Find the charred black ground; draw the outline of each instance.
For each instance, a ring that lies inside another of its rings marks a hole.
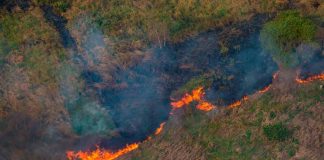
[[[231,43],[236,44],[239,48],[230,47],[228,53],[222,55],[219,43],[221,36],[225,36],[229,32],[216,30],[206,32],[180,43],[174,44],[169,44],[162,48],[158,48],[152,49],[152,57],[148,60],[142,60],[142,62],[128,70],[120,70],[114,76],[116,83],[124,83],[128,86],[122,89],[100,88],[92,87],[97,83],[104,83],[101,77],[103,73],[96,71],[84,71],[82,75],[86,82],[87,88],[95,92],[99,101],[109,112],[118,133],[118,134],[110,138],[104,138],[99,146],[114,150],[122,147],[128,144],[144,140],[158,128],[159,124],[168,119],[170,108],[170,99],[171,93],[183,85],[191,79],[206,73],[210,73],[213,77],[211,86],[207,90],[207,99],[219,106],[223,106],[228,105],[240,99],[245,95],[251,94],[271,84],[273,75],[278,68],[269,55],[263,53],[260,45],[259,38],[260,20],[265,17],[258,16],[250,23],[244,23],[236,27],[243,27],[239,34],[230,39]]]

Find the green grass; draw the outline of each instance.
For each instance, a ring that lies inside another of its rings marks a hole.
[[[281,123],[277,123],[272,125],[267,125],[263,127],[263,131],[265,136],[270,140],[273,140],[282,141],[286,140],[290,138],[292,134],[292,130],[291,132],[286,126]]]
[[[8,14],[6,15],[0,16],[0,63],[8,60],[13,57],[22,56],[24,60],[15,66],[25,68],[29,74],[31,80],[35,83],[56,83],[56,72],[59,67],[59,63],[64,61],[67,56],[67,53],[60,44],[60,42],[58,34],[50,25],[46,23],[44,19],[37,17],[32,14],[27,12],[27,13]],[[34,11],[34,14],[39,14],[38,12]]]
[[[304,43],[311,43],[315,37],[316,28],[312,21],[300,15],[299,11],[286,11],[281,13],[273,20],[265,24],[261,32],[261,41],[264,49],[268,52],[272,53],[277,61],[288,67],[297,65],[299,63],[297,56],[293,54],[294,50],[299,44]]]

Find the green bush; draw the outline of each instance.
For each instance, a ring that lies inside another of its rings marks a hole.
[[[274,140],[283,141],[287,139],[291,136],[292,132],[284,125],[281,123],[276,123],[278,124],[271,125],[267,125],[263,127],[263,131],[265,136],[270,140]]]
[[[269,117],[271,118],[269,119],[274,119],[276,117],[276,113],[272,111],[271,110]]]
[[[302,43],[309,43],[313,41],[316,32],[316,28],[312,21],[306,18],[301,16],[299,12],[295,11],[287,11],[281,13],[273,20],[265,24],[261,32],[261,42],[263,47],[266,52],[273,54],[275,60],[279,61],[281,63],[286,66],[292,66],[298,63],[295,55],[293,55],[293,49]]]
[[[251,139],[252,133],[250,129],[246,130],[246,131],[245,135],[247,140],[250,141]]]

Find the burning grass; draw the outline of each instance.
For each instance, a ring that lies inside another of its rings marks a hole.
[[[262,94],[267,92],[271,89],[272,85],[271,83],[270,85],[269,85],[258,91],[258,92]],[[279,71],[274,74],[273,75],[272,81],[273,81],[277,79],[279,75]]]
[[[229,105],[228,108],[233,109],[231,108],[235,108],[241,106],[243,102],[248,100],[248,97],[246,96],[245,95],[242,99],[235,102]]]
[[[163,123],[161,123],[159,128],[157,128],[154,134],[157,135],[159,135],[162,131],[164,127],[165,123],[164,121]]]
[[[305,79],[301,79],[298,77],[296,78],[296,82],[300,84],[303,84],[318,80],[324,80],[324,73],[321,74],[309,77]]]
[[[119,150],[116,152],[112,152],[108,150],[102,149],[99,148],[99,147],[94,151],[83,152],[83,151],[76,152],[70,151],[67,152],[67,156],[68,160],[113,160],[125,154],[138,148],[139,146],[139,144],[135,143],[130,145],[129,145],[124,148]]]
[[[194,138],[194,142],[188,143],[186,147],[191,148],[195,146],[200,146],[204,151],[193,150],[194,153],[202,154],[201,159],[261,159],[265,157],[272,159],[281,159],[278,156],[289,158],[296,158],[295,155],[301,155],[306,159],[320,159],[320,148],[317,144],[317,136],[322,132],[318,131],[314,128],[321,126],[320,116],[323,110],[321,106],[323,105],[323,89],[317,87],[324,83],[320,81],[306,85],[301,85],[292,92],[287,93],[289,98],[283,98],[275,87],[260,95],[261,97],[257,99],[252,99],[242,104],[242,109],[238,112],[226,109],[222,115],[222,113],[211,118],[197,112],[184,117],[182,126],[174,127],[181,130],[181,135],[188,135],[186,136],[179,136],[171,127],[169,131],[164,131],[170,134],[167,139],[163,139],[153,144],[157,147],[148,149],[150,145],[145,145],[143,149],[136,155],[138,159],[142,159],[142,151],[144,157],[178,157],[182,154],[191,154],[189,153],[183,153],[163,152],[163,145],[168,142],[181,141],[187,142]],[[169,150],[178,150],[178,145],[171,145]],[[311,122],[313,125],[306,125]],[[316,142],[315,144],[308,141]]]
[[[129,145],[125,145],[127,146],[115,152],[105,149],[101,148],[98,146],[96,146],[96,150],[90,151],[77,151],[79,152],[72,151],[68,151],[66,152],[66,156],[68,159],[69,160],[114,160],[121,156],[130,152],[137,149],[141,143],[141,142],[137,142],[139,143],[134,143]],[[155,130],[154,134],[155,136],[159,135],[162,131],[166,123],[167,122],[162,122],[159,127]],[[147,139],[142,142],[143,143],[148,141],[152,139],[152,137],[147,137]]]
[[[109,151],[111,150],[101,149],[98,145],[96,150],[92,151],[80,151],[76,152],[72,151],[67,151],[66,154],[68,159],[71,160],[113,160],[121,156],[138,148],[140,143],[136,143],[128,145],[126,147],[119,150],[115,152]],[[181,108],[189,104],[194,101],[198,101],[197,109],[208,112],[209,111],[215,108],[212,104],[204,100],[204,97],[205,93],[202,86],[198,88],[194,90],[193,90],[191,94],[187,93],[178,101],[170,103],[173,107],[173,109]],[[153,134],[155,135],[159,135],[162,131],[164,127],[165,123],[163,121]],[[152,137],[148,137],[144,142],[150,140],[151,138]]]
[[[215,106],[205,100],[204,99],[205,91],[204,93],[203,87],[198,87],[198,88],[193,90],[191,94],[187,93],[182,97],[179,101],[171,102],[171,107],[172,105],[173,109],[181,108],[187,105],[188,105],[194,101],[198,102],[198,106],[197,104],[196,108],[203,111],[209,111],[216,107]]]
[[[270,89],[272,85],[268,85],[270,86],[267,86],[258,92],[261,93],[267,93],[265,92],[269,91],[269,89]]]

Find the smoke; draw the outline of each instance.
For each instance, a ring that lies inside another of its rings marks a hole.
[[[50,117],[59,124],[64,124],[64,129],[58,130],[56,125],[37,124],[44,119],[31,120],[22,114],[12,115],[12,121],[17,117],[22,117],[22,120],[10,122],[14,125],[22,121],[28,122],[26,126],[19,127],[26,130],[27,137],[18,130],[10,130],[0,135],[4,140],[12,134],[21,134],[23,138],[13,142],[18,144],[25,143],[30,143],[19,148],[29,147],[33,149],[32,154],[39,155],[40,159],[48,155],[35,152],[39,150],[44,151],[57,150],[58,157],[62,157],[66,148],[73,149],[88,149],[96,144],[108,149],[115,150],[134,142],[142,141],[154,133],[161,123],[168,119],[170,110],[170,96],[185,86],[191,79],[207,76],[210,82],[206,87],[206,99],[218,106],[225,106],[240,99],[245,95],[251,94],[272,83],[272,75],[279,69],[269,54],[263,53],[259,39],[259,33],[260,27],[267,18],[258,17],[248,22],[235,26],[239,32],[232,33],[231,30],[216,30],[205,32],[177,44],[167,44],[163,47],[155,46],[141,50],[130,49],[125,51],[116,51],[117,43],[123,43],[106,37],[86,16],[81,16],[69,23],[62,17],[54,14],[51,8],[43,5],[44,16],[56,29],[59,33],[62,45],[70,52],[70,58],[60,64],[59,74],[57,78],[59,82],[59,93],[50,93],[51,87],[36,94],[40,102],[49,109],[58,106],[64,106],[68,113],[69,117],[62,111],[56,113],[48,112],[42,116],[48,117],[52,115],[63,115],[58,118]],[[315,48],[316,56],[302,58],[306,62],[316,62],[311,64],[305,63],[304,67],[316,72],[321,72],[323,67],[323,57]],[[45,144],[39,144],[44,139],[39,139],[38,143],[29,142],[30,138],[34,138],[43,135],[44,127],[47,138]],[[229,46],[227,55],[222,53],[224,49],[219,43],[227,38]],[[311,51],[308,47],[301,47],[300,52]],[[0,82],[12,81],[9,78],[0,80]],[[12,78],[18,81],[21,76],[16,76]],[[7,155],[4,151],[0,151],[0,155]],[[3,141],[4,146],[11,141]],[[48,93],[44,98],[41,93]],[[305,69],[305,74],[311,73]],[[65,139],[75,143],[65,142]],[[71,129],[74,133],[67,133]],[[49,105],[52,100],[56,102]],[[44,147],[48,142],[49,146]],[[28,128],[33,130],[28,132]]]
[[[61,75],[61,93],[65,100],[65,105],[69,113],[73,130],[77,134],[82,138],[90,135],[103,138],[101,146],[114,150],[118,149],[130,143],[144,140],[151,133],[156,129],[162,121],[166,120],[169,112],[168,101],[168,97],[163,88],[159,73],[153,73],[158,70],[154,63],[157,59],[153,61],[145,61],[142,57],[147,56],[142,53],[134,56],[134,53],[125,53],[127,61],[121,58],[113,55],[114,51],[110,45],[111,41],[108,38],[104,37],[102,32],[95,27],[88,23],[86,18],[82,17],[74,22],[72,33],[75,38],[78,45],[78,52],[73,53],[69,62],[62,68]],[[73,63],[74,56],[80,57],[83,63]],[[124,63],[128,64],[128,62],[134,63],[129,68],[125,69]]]
[[[302,79],[306,79],[309,77],[310,77],[324,73],[324,54],[323,46],[318,45],[314,44],[301,44],[297,49],[297,51],[296,51],[300,58],[302,63],[300,64],[298,76]]]
[[[263,53],[259,43],[257,31],[246,33],[245,37],[234,43],[241,44],[241,49],[230,49],[230,53],[226,55],[221,54],[221,49],[218,44],[220,31],[212,31],[204,33],[180,43],[174,44],[167,44],[163,47],[153,47],[140,51],[132,50],[116,54],[114,48],[116,44],[89,22],[87,18],[83,17],[74,22],[72,33],[78,45],[78,55],[83,59],[83,63],[69,66],[72,70],[69,74],[67,69],[63,69],[64,77],[71,75],[75,78],[67,78],[62,85],[62,93],[65,97],[66,107],[69,112],[73,130],[82,138],[90,135],[100,137],[100,146],[112,150],[118,149],[128,144],[144,140],[155,131],[163,121],[167,121],[170,110],[170,97],[171,93],[184,85],[193,78],[207,73],[213,76],[212,84],[207,91],[207,98],[219,106],[229,104],[270,84],[274,73],[278,68],[269,56]]]
[[[73,54],[79,56],[83,60],[81,64],[73,64],[77,72],[73,72],[76,81],[62,87],[62,93],[68,97],[74,94],[73,98],[66,98],[66,106],[70,114],[71,122],[74,132],[81,136],[81,142],[88,136],[98,136],[100,140],[92,143],[98,143],[102,147],[112,150],[116,150],[128,144],[144,140],[155,131],[163,121],[167,120],[170,112],[169,96],[192,79],[203,76],[211,77],[211,83],[206,88],[206,95],[208,100],[218,106],[226,106],[240,99],[244,96],[252,94],[271,84],[273,76],[279,68],[273,60],[272,56],[263,51],[259,38],[260,25],[258,21],[261,17],[257,17],[248,24],[242,24],[236,27],[242,29],[228,41],[230,44],[228,54],[222,54],[222,49],[219,43],[229,32],[211,31],[205,32],[183,42],[175,44],[167,44],[163,47],[153,47],[138,51],[131,50],[116,54],[115,48],[116,44],[93,25],[85,18],[76,19],[72,32],[78,45],[78,53]],[[321,72],[322,62],[320,53],[316,47],[308,45],[301,45],[297,50],[299,61],[304,63],[304,67],[316,72]],[[308,62],[312,62],[312,66],[307,66]],[[304,54],[304,52],[311,52],[311,54]],[[65,91],[70,87],[72,91]]]

